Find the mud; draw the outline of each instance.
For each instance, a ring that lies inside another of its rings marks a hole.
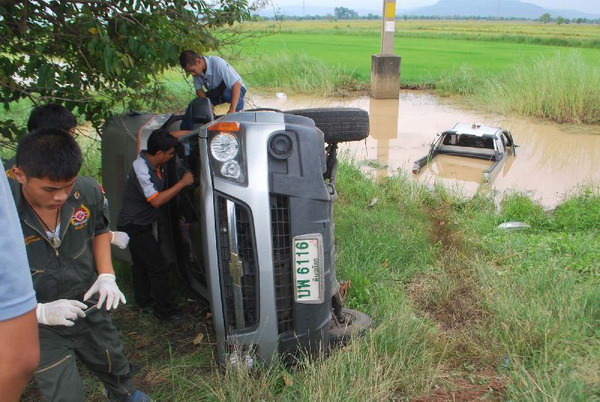
[[[400,100],[375,100],[367,97],[351,98],[323,98],[304,96],[251,95],[247,107],[269,107],[283,110],[310,107],[359,107],[369,111],[371,124],[370,138],[362,142],[345,144],[340,148],[358,161],[372,161],[363,168],[377,178],[396,174],[400,170],[410,172],[413,161],[427,154],[431,142],[436,134],[450,128],[457,122],[475,122],[507,129],[512,132],[518,146],[517,157],[508,159],[496,178],[489,184],[481,183],[482,173],[492,162],[449,156],[438,156],[414,179],[429,185],[439,181],[449,188],[466,195],[471,195],[478,191],[493,191],[499,199],[505,192],[517,191],[531,196],[548,209],[555,207],[564,197],[581,186],[600,183],[600,126],[561,125],[528,118],[510,117],[481,112],[450,98],[442,98],[420,91],[403,91]]]

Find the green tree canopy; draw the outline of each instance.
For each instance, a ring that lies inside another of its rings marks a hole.
[[[216,28],[226,26],[250,18],[251,14],[260,4],[242,0],[70,0],[63,1],[47,0],[19,1],[15,0],[0,0],[0,96],[5,110],[9,111],[20,101],[26,99],[35,104],[51,101],[60,103],[80,114],[97,128],[114,109],[137,108],[143,105],[150,105],[161,96],[159,76],[164,70],[179,65],[178,57],[181,50],[192,49],[201,52],[220,46]],[[4,115],[0,119],[0,141],[5,144],[13,142],[25,130]]]
[[[551,17],[552,16],[548,13],[544,13],[539,17],[539,21],[545,24],[546,24],[550,21]]]
[[[343,7],[336,7],[334,10],[334,17],[337,19],[355,19],[359,18],[358,14],[356,11]]]

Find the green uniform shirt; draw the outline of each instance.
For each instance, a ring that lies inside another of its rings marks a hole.
[[[78,178],[71,194],[61,208],[60,217],[60,245],[56,249],[50,242],[42,224],[28,205],[24,201],[21,190],[21,185],[15,180],[10,180],[11,186],[23,232],[34,287],[38,302],[45,303],[61,299],[73,299],[81,301],[84,294],[92,285],[98,276],[92,250],[92,240],[96,236],[109,231],[103,191],[97,181],[91,178],[81,177]]]

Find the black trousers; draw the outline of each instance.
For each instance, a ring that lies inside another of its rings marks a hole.
[[[153,234],[151,225],[144,226],[134,225],[129,225],[119,227],[118,229],[126,232],[130,237],[129,248],[131,255],[133,264],[132,269],[133,287],[136,304],[141,307],[152,307],[156,315],[163,316],[171,314],[176,311],[176,306],[173,295],[169,283],[169,268],[161,251],[160,247]]]

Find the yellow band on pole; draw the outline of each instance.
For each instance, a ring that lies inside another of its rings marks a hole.
[[[385,18],[388,19],[395,19],[395,3],[391,2],[389,2],[385,4]]]

